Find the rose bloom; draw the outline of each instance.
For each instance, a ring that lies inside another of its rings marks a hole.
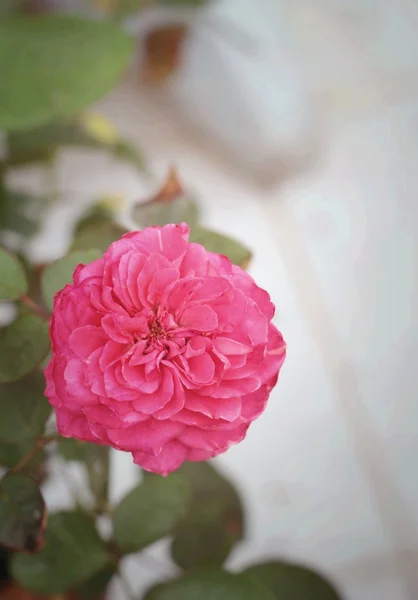
[[[186,224],[147,228],[141,231],[129,233],[111,245],[102,258],[76,268],[72,283],[56,294],[50,329],[53,353],[45,373],[47,382],[46,394],[56,411],[58,431],[64,436],[106,445],[132,453],[134,461],[146,470],[165,475],[176,469],[185,461],[201,461],[216,456],[244,438],[250,423],[263,412],[285,357],[285,344],[281,334],[271,322],[274,312],[268,293],[257,286],[249,275],[224,256],[209,252],[201,245],[188,242],[189,229]]]

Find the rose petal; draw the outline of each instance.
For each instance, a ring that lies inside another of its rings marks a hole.
[[[142,452],[132,452],[134,463],[139,465],[142,469],[165,476],[179,468],[186,459],[189,449],[180,442],[174,440],[164,445],[160,452],[157,456]]]
[[[207,332],[212,331],[218,326],[218,318],[216,313],[209,305],[195,306],[196,305],[186,308],[182,315],[180,323],[183,327],[198,331]]]
[[[112,443],[118,448],[127,451],[133,452],[135,451],[146,452],[155,456],[159,454],[166,443],[178,437],[183,430],[184,426],[167,420],[163,421],[157,421],[150,417],[148,420],[136,425],[130,426],[124,429],[109,429],[107,433]]]

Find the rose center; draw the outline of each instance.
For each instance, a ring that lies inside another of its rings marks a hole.
[[[158,340],[164,337],[166,337],[166,332],[165,330],[158,319],[154,319],[149,323],[149,327],[151,338],[155,340]]]

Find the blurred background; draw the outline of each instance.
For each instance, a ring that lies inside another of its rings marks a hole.
[[[332,576],[348,600],[415,600],[418,596],[418,477],[415,469],[418,446],[417,360],[418,356],[418,203],[418,6],[414,0],[190,0],[179,8],[174,1],[136,13],[130,9],[123,15],[123,25],[138,36],[137,52],[122,82],[94,108],[110,119],[119,132],[145,158],[145,171],[106,155],[77,148],[61,148],[55,175],[61,198],[46,207],[40,230],[26,242],[29,255],[38,263],[62,256],[70,243],[71,226],[93,198],[111,197],[125,217],[133,203],[150,196],[174,163],[183,182],[200,203],[204,224],[241,241],[254,253],[249,272],[270,294],[277,307],[276,320],[288,344],[288,357],[265,414],[251,427],[246,441],[215,460],[240,488],[249,514],[248,540],[235,549],[228,566],[236,569],[250,560],[278,555],[304,561]],[[158,543],[149,552],[149,564],[127,561],[126,572],[137,592],[171,572],[164,544]],[[136,476],[130,455],[114,453],[113,499],[120,499]],[[119,7],[112,0],[30,2],[33,11],[47,4],[73,11],[91,11],[99,16]],[[44,170],[26,165],[10,174],[12,184],[31,193],[42,193],[45,181]],[[65,502],[58,489],[48,489],[48,500],[59,507]],[[115,589],[115,599],[122,598],[123,590]]]

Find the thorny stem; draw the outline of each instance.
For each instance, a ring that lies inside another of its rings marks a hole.
[[[28,308],[42,318],[48,321],[50,320],[50,315],[40,306],[32,299],[26,295],[21,295],[20,299]]]
[[[37,439],[34,446],[27,452],[12,470],[14,472],[21,472],[38,452],[42,450],[45,446],[59,438],[59,434],[55,433]]]

